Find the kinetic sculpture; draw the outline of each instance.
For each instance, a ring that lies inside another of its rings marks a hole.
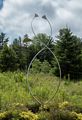
[[[45,103],[43,103],[34,96],[31,90],[31,88],[28,80],[30,72],[30,69],[33,62],[39,54],[45,50],[46,49],[48,49],[51,53],[55,59],[57,63],[59,69],[60,77],[59,82],[57,88],[55,92],[55,94],[53,94],[53,96],[46,102],[48,103],[54,98],[58,91],[60,86],[61,76],[61,70],[59,62],[56,56],[53,52],[48,46],[49,42],[48,41],[47,45],[40,41],[43,45],[44,46],[33,58],[30,63],[28,67],[27,74],[27,79],[26,79],[28,87],[30,94],[39,104],[43,105]],[[35,36],[36,36],[33,26],[33,21],[38,17],[40,16],[37,14],[36,13],[32,20],[31,24],[31,28],[34,35]],[[50,23],[48,19],[44,14],[42,17],[42,19],[43,19],[47,21],[50,27],[51,33],[50,32],[50,37],[52,37],[52,28]]]

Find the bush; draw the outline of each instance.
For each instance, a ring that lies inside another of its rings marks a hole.
[[[51,113],[52,117],[52,120],[77,120],[78,117],[77,116],[75,113],[71,112],[68,110],[63,110],[60,109],[56,110]]]
[[[51,120],[51,117],[49,113],[47,112],[40,112],[38,115],[38,120]]]
[[[41,72],[45,73],[49,73],[51,69],[51,67],[49,63],[49,61],[48,63],[45,59],[44,62],[42,64],[41,68]]]
[[[34,114],[30,111],[26,111],[28,112],[24,111],[19,114],[20,118],[20,120],[38,120],[38,116]]]
[[[35,102],[30,102],[27,106],[27,108],[33,112],[34,113],[38,112],[39,110],[40,104]]]
[[[35,59],[32,65],[31,72],[34,73],[40,73],[41,71],[41,62],[37,59]]]
[[[49,73],[51,69],[51,67],[48,61],[47,63],[47,60],[45,60],[42,62],[41,63],[39,59],[35,59],[35,60],[32,65],[31,72],[34,73],[41,73],[39,72],[45,73]]]
[[[30,111],[19,111],[15,110],[15,111],[8,112],[8,111],[0,113],[0,120],[38,120],[38,115],[35,114]]]
[[[0,115],[0,120],[8,120],[12,118],[12,114],[10,112],[4,111],[6,112],[1,112]]]

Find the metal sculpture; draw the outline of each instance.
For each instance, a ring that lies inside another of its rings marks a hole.
[[[40,41],[44,46],[33,58],[30,63],[28,67],[27,74],[27,81],[26,79],[28,87],[28,88],[31,96],[41,105],[43,105],[43,103],[38,100],[33,94],[31,90],[31,88],[29,84],[28,79],[30,71],[31,66],[33,62],[39,54],[45,50],[46,49],[48,49],[54,57],[58,65],[60,76],[59,84],[58,85],[54,95],[46,102],[48,103],[54,98],[58,91],[60,86],[61,76],[61,70],[59,62],[56,56],[53,52],[48,46],[48,42],[47,45]],[[36,34],[33,27],[33,22],[35,19],[36,18],[40,16],[37,14],[36,13],[32,20],[31,24],[31,28],[34,35],[35,37],[36,35]],[[50,27],[51,33],[50,32],[50,37],[52,37],[52,28],[50,23],[48,19],[44,14],[42,17],[42,19],[43,19],[47,21]]]

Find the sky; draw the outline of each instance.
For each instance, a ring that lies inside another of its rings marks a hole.
[[[33,23],[34,30],[36,34],[39,33],[45,33],[49,35],[50,35],[50,27],[46,20],[43,20],[41,17],[44,15],[46,15],[51,24],[53,32],[52,31],[54,40],[56,35],[57,36],[59,29],[68,26],[71,30],[71,31],[79,37],[82,37],[82,4],[82,0],[0,0],[0,32],[3,32],[7,34],[10,38],[10,42],[12,42],[14,38],[18,37],[19,36],[23,37],[25,35],[23,34],[28,34],[29,37],[33,37],[33,34],[31,28],[31,22],[36,12],[39,16],[39,17],[34,20]]]

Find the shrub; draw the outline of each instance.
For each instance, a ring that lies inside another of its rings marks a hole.
[[[48,63],[45,59],[44,62],[42,64],[41,68],[41,72],[45,73],[49,73],[51,69],[51,67],[49,63],[49,61]]]
[[[9,112],[5,111],[6,112],[1,112],[0,115],[0,120],[9,120],[12,116],[13,115]]]
[[[78,120],[82,120],[82,113],[80,113],[78,114],[77,115]]]
[[[44,112],[40,112],[38,115],[38,120],[51,120],[51,118],[50,113],[43,111]]]
[[[8,112],[8,111],[0,113],[0,120],[38,120],[38,115],[35,114],[30,111],[19,111],[15,110],[15,111]]]
[[[41,62],[37,59],[36,58],[32,65],[31,72],[34,73],[40,73],[41,71]]]
[[[30,111],[26,111],[28,112],[24,111],[19,114],[20,118],[20,120],[38,120],[38,116],[34,114]]]
[[[7,113],[5,112],[1,113],[0,114],[0,119],[2,119],[6,118]]]
[[[66,101],[62,103],[59,103],[59,108],[62,109],[63,109],[69,106],[70,105],[68,101]]]
[[[27,108],[33,112],[34,113],[38,112],[39,110],[40,104],[35,102],[30,102],[27,106]]]
[[[77,120],[77,118],[78,118],[76,114],[71,112],[68,110],[63,110],[60,109],[56,110],[51,113],[52,117],[52,120]]]

